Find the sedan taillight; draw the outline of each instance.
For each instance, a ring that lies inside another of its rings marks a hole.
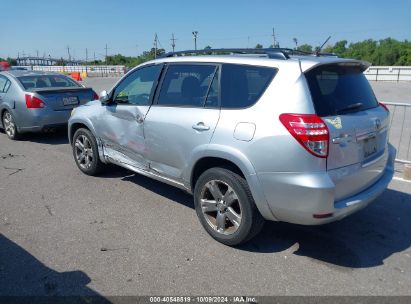
[[[93,100],[98,100],[99,98],[98,94],[97,93],[93,91]]]
[[[387,112],[390,112],[387,106],[388,105],[383,104],[385,103],[379,102],[379,105],[384,108]]]
[[[25,97],[26,103],[26,107],[30,109],[35,108],[44,108],[45,104],[45,102],[38,98],[32,95],[28,94],[26,94]]]
[[[329,132],[327,127],[323,120],[319,116],[312,114],[281,114],[279,118],[280,120],[293,137],[309,152],[313,155],[317,157],[325,158],[328,156],[329,138]]]

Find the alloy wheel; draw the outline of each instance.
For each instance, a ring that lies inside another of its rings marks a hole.
[[[211,180],[204,185],[200,197],[200,202],[201,210],[208,224],[216,231],[222,234],[227,235],[235,233],[240,226],[242,217],[241,203],[234,189],[225,182],[218,180]]]
[[[6,112],[4,115],[3,119],[3,123],[6,134],[11,138],[12,138],[15,136],[16,132],[16,126],[14,120],[12,116],[9,112]]]
[[[75,146],[75,152],[76,160],[80,167],[85,170],[89,169],[92,165],[94,159],[94,155],[91,143],[89,139],[84,135],[81,135],[76,138],[74,146]]]

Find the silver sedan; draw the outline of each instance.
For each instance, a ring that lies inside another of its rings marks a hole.
[[[85,87],[63,74],[35,71],[12,70],[0,72],[0,128],[3,128],[10,139],[17,139],[22,133],[42,131],[48,129],[66,125],[70,116],[71,111],[74,107],[84,104],[88,101],[98,99],[97,94],[90,88]]]

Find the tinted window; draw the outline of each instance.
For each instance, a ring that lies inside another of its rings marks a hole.
[[[325,65],[314,69],[306,73],[306,77],[310,90],[316,112],[320,116],[331,116],[348,112],[359,111],[364,110],[378,106],[378,103],[372,90],[360,67],[353,67],[333,65]],[[360,103],[362,105],[355,107],[351,106]]]
[[[167,70],[166,74],[164,78],[161,90],[159,95],[158,104],[163,105],[192,106],[199,107],[204,106],[205,99],[216,70],[216,66],[210,65],[193,65],[185,64],[183,65],[170,65]]]
[[[223,108],[242,108],[251,106],[259,99],[275,75],[277,70],[273,68],[241,65],[224,64],[222,69],[221,92],[221,104]]]
[[[44,88],[67,87],[79,87],[79,85],[70,78],[63,75],[35,75],[31,76],[22,76],[17,78],[26,90],[36,88]]]
[[[116,88],[113,97],[114,102],[121,103],[131,104],[136,105],[149,105],[160,73],[163,65],[153,65],[155,66],[144,67],[135,71],[131,74],[126,77]]]

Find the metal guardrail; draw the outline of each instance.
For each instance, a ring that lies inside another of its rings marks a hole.
[[[411,81],[411,66],[370,66],[364,73],[367,79],[373,81],[397,81],[395,82],[404,81]]]
[[[411,104],[403,103],[397,103],[383,102],[390,109],[390,131],[389,136],[391,144],[394,145],[397,150],[397,156],[396,161],[400,163],[411,164]]]
[[[65,73],[78,72],[82,73],[86,71],[89,76],[103,77],[108,76],[121,76],[125,74],[126,70],[126,66],[116,65],[86,65],[88,66],[82,65],[76,66],[18,66],[24,68],[28,70],[38,71],[59,72]]]

